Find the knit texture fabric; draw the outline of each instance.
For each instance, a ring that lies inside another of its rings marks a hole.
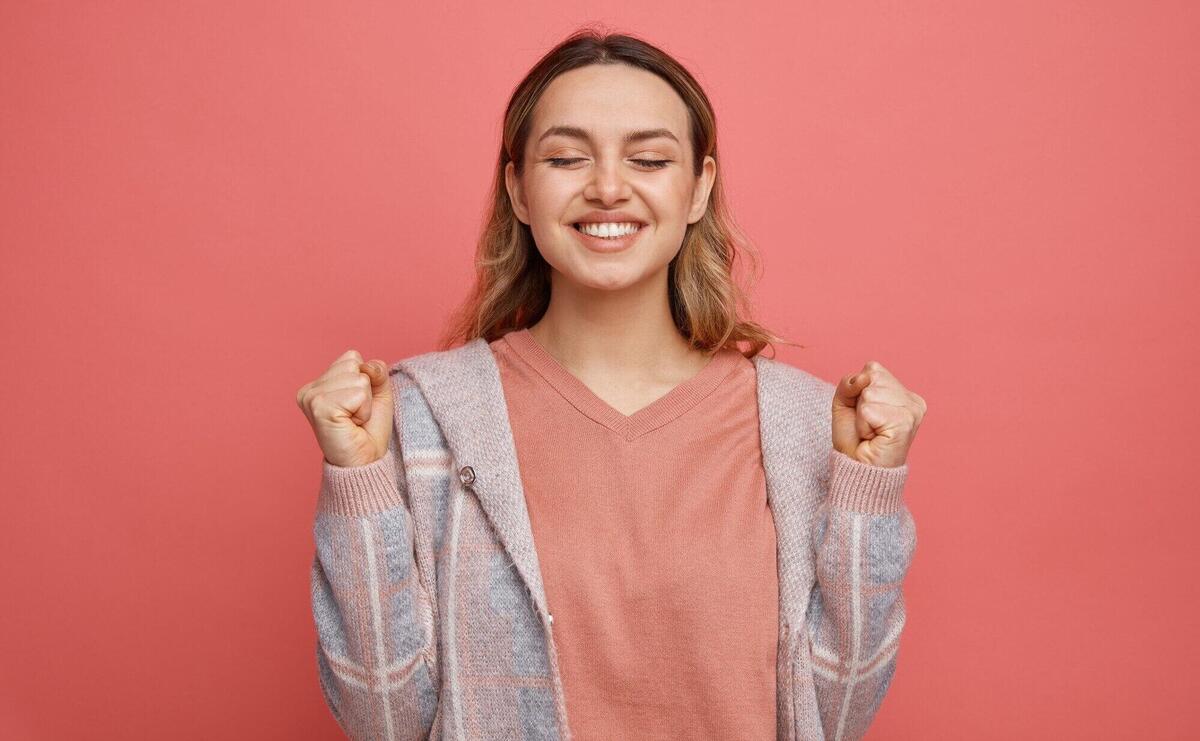
[[[341,468],[324,461],[316,508],[311,579],[317,671],[324,699],[346,735],[355,739],[570,739],[571,735],[560,662],[500,374],[491,346],[480,337],[460,347],[409,357],[390,366],[395,402],[395,430],[385,456],[367,465]],[[775,722],[777,739],[831,740],[860,739],[874,717],[893,678],[905,616],[902,583],[916,548],[915,526],[902,494],[908,466],[882,468],[859,462],[831,448],[831,407],[834,385],[781,361],[755,356],[761,461],[777,539],[778,613]]]

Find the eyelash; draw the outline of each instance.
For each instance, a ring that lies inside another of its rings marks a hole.
[[[671,162],[671,160],[648,160],[642,159],[633,161],[654,169],[661,169]],[[563,166],[563,163],[569,163],[579,161],[585,158],[548,158],[546,161],[557,167]]]

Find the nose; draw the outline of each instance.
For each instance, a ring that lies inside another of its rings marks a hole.
[[[585,189],[584,197],[590,200],[594,200],[609,204],[629,198],[631,194],[631,187],[626,177],[620,161],[610,159],[599,161],[593,169],[593,176]]]

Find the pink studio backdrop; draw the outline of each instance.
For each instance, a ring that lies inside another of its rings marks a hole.
[[[390,361],[432,349],[445,318],[470,286],[472,252],[497,153],[501,112],[510,90],[541,53],[587,20],[641,35],[676,54],[698,74],[718,109],[723,173],[739,220],[761,250],[765,269],[754,294],[757,319],[809,347],[780,349],[779,357],[832,380],[876,358],[930,404],[911,456],[906,496],[918,526],[918,548],[906,588],[909,622],[894,683],[869,739],[1185,739],[1200,733],[1195,713],[1198,488],[1194,480],[1200,204],[1200,11],[1190,3],[638,4],[534,3],[477,5],[115,2],[5,4],[0,10],[0,210],[5,476],[0,581],[0,738],[322,739],[339,736],[317,686],[308,581],[320,453],[293,395],[348,347]]]

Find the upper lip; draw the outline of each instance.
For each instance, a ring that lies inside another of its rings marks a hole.
[[[595,210],[587,213],[573,221],[572,224],[587,223],[624,223],[629,222],[644,225],[648,223],[643,219],[627,212],[619,211],[603,211]]]

